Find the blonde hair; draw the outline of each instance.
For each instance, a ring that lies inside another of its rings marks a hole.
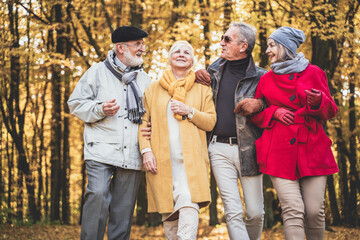
[[[169,51],[169,58],[168,56],[169,62],[170,67],[171,65],[171,55],[179,49],[180,47],[185,46],[189,47],[190,49],[190,54],[192,59],[192,63],[191,68],[194,64],[194,52],[193,48],[190,43],[186,42],[188,41],[179,40],[181,41],[176,41],[172,46]]]

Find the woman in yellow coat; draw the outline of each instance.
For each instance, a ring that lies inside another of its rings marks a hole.
[[[206,131],[211,131],[216,123],[216,114],[212,98],[212,91],[210,87],[195,83],[195,74],[191,68],[193,64],[193,48],[187,41],[177,41],[171,48],[169,52],[169,62],[171,69],[164,72],[160,80],[152,83],[146,90],[144,96],[144,104],[146,111],[142,119],[143,121],[139,129],[145,128],[151,119],[151,140],[147,140],[139,130],[139,142],[144,164],[147,171],[146,177],[147,181],[148,207],[148,212],[158,212],[162,214],[166,239],[196,239],[197,233],[199,208],[206,206],[210,203],[211,199],[209,187],[209,163],[206,138]]]

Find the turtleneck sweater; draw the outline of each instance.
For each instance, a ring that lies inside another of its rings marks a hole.
[[[220,83],[216,106],[217,120],[216,125],[214,129],[214,134],[218,136],[225,137],[236,137],[236,128],[235,115],[233,111],[235,107],[235,91],[238,84],[241,80],[245,77],[247,68],[249,63],[250,57],[247,57],[239,60],[227,61],[227,62],[221,78]]]

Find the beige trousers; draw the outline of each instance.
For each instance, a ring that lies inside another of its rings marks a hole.
[[[196,240],[197,236],[199,217],[199,213],[197,209],[190,207],[184,207],[179,209],[179,219],[174,221],[164,221],[163,224],[164,228],[165,236],[167,240]]]
[[[324,239],[325,222],[324,203],[324,199],[327,176],[316,176],[306,177],[296,180],[290,180],[271,176],[271,180],[279,198],[282,210],[282,215],[284,224],[285,240],[304,240],[306,235],[306,240],[320,240]]]

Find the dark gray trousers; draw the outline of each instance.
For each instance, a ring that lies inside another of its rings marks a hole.
[[[96,161],[87,160],[86,165],[88,181],[87,189],[85,195],[85,202],[83,210],[81,233],[81,239],[86,240],[102,240],[104,236],[108,217],[109,217],[108,226],[108,239],[111,240],[129,239],[130,235],[132,219],[135,203],[140,181],[141,171],[132,170],[128,170],[101,163]]]

